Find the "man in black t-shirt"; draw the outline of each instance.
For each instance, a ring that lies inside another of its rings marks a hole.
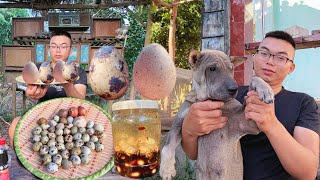
[[[319,157],[319,140],[320,122],[317,112],[318,107],[314,99],[307,94],[289,91],[284,88],[282,84],[287,75],[291,73],[295,68],[294,60],[295,50],[295,43],[292,37],[288,33],[281,31],[268,32],[260,45],[253,59],[255,75],[266,81],[272,88],[275,95],[275,101],[271,104],[266,104],[259,100],[257,93],[253,91],[248,92],[248,87],[240,87],[238,92],[237,99],[242,103],[246,102],[245,111],[245,115],[246,119],[254,120],[261,132],[257,135],[247,135],[241,138],[241,147],[243,156],[244,174],[243,179],[247,180],[266,179],[274,180],[295,179],[315,179],[317,172]],[[192,159],[197,159],[197,152],[198,146],[197,141],[198,137],[220,128],[224,127],[228,120],[222,113],[219,108],[223,106],[222,102],[203,101],[193,104],[183,122],[182,131],[182,146],[188,157]]]
[[[77,81],[58,85],[48,85],[44,87],[37,85],[28,85],[26,91],[26,95],[35,100],[39,100],[39,103],[50,99],[62,97],[72,97],[82,99],[84,99],[86,95],[86,90],[87,78],[86,73],[83,69],[79,68],[79,78]],[[72,41],[71,36],[68,32],[64,31],[56,31],[51,33],[51,37],[49,47],[49,52],[52,60],[51,64],[53,68],[58,60],[68,61],[69,56],[72,52]],[[9,128],[10,145],[13,147],[13,137],[16,126],[21,117],[16,117],[12,122]]]

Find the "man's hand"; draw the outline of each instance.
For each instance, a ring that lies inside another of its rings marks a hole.
[[[28,85],[26,91],[26,95],[30,97],[32,99],[37,100],[43,97],[46,93],[49,87],[49,85],[47,85],[43,88],[39,85]]]
[[[208,134],[212,131],[221,128],[225,126],[227,122],[227,118],[222,116],[222,111],[218,108],[220,108],[225,104],[221,102],[204,101],[206,102],[199,102],[192,104],[188,113],[184,119],[182,127],[182,146],[185,152],[189,158],[194,160],[197,159],[198,141],[198,137],[204,135]]]
[[[212,131],[216,129],[218,129],[224,127],[227,121],[227,118],[222,116],[222,111],[218,108],[220,108],[225,104],[221,102],[203,101],[205,102],[199,102],[192,104],[188,113],[185,118],[183,122],[182,128],[184,132],[190,136],[196,137],[208,134]]]
[[[268,104],[265,103],[259,99],[258,93],[254,91],[250,91],[245,99],[246,103],[245,112],[245,117],[247,120],[251,120],[255,121],[259,129],[265,133],[269,131],[279,123],[280,123],[275,115],[275,112],[274,103]]]

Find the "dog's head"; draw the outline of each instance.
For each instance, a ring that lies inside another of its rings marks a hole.
[[[198,101],[210,100],[227,101],[232,98],[234,98],[238,89],[238,85],[233,77],[234,66],[229,57],[224,53],[220,51],[214,50],[204,50],[200,52],[196,51],[191,51],[189,58],[189,62],[191,65],[193,71],[192,84],[192,89],[195,94]],[[239,61],[233,61],[238,62]]]

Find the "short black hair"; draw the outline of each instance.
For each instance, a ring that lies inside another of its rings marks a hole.
[[[65,31],[52,31],[50,35],[50,39],[51,38],[55,36],[65,36],[69,38],[71,43],[72,43],[72,41],[71,34],[69,32]]]
[[[272,32],[268,32],[265,36],[265,38],[270,37],[283,40],[286,41],[291,44],[294,48],[295,50],[296,48],[296,44],[292,36],[288,33],[284,31],[270,31]]]

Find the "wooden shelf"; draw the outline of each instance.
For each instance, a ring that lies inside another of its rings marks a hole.
[[[315,48],[320,47],[320,34],[313,34],[315,35],[311,35],[294,38],[294,39],[296,43],[296,49],[302,49]],[[254,42],[256,43],[251,43],[245,44],[245,50],[248,52],[246,53],[252,54],[256,53],[256,51],[258,48],[260,44],[260,42]]]

